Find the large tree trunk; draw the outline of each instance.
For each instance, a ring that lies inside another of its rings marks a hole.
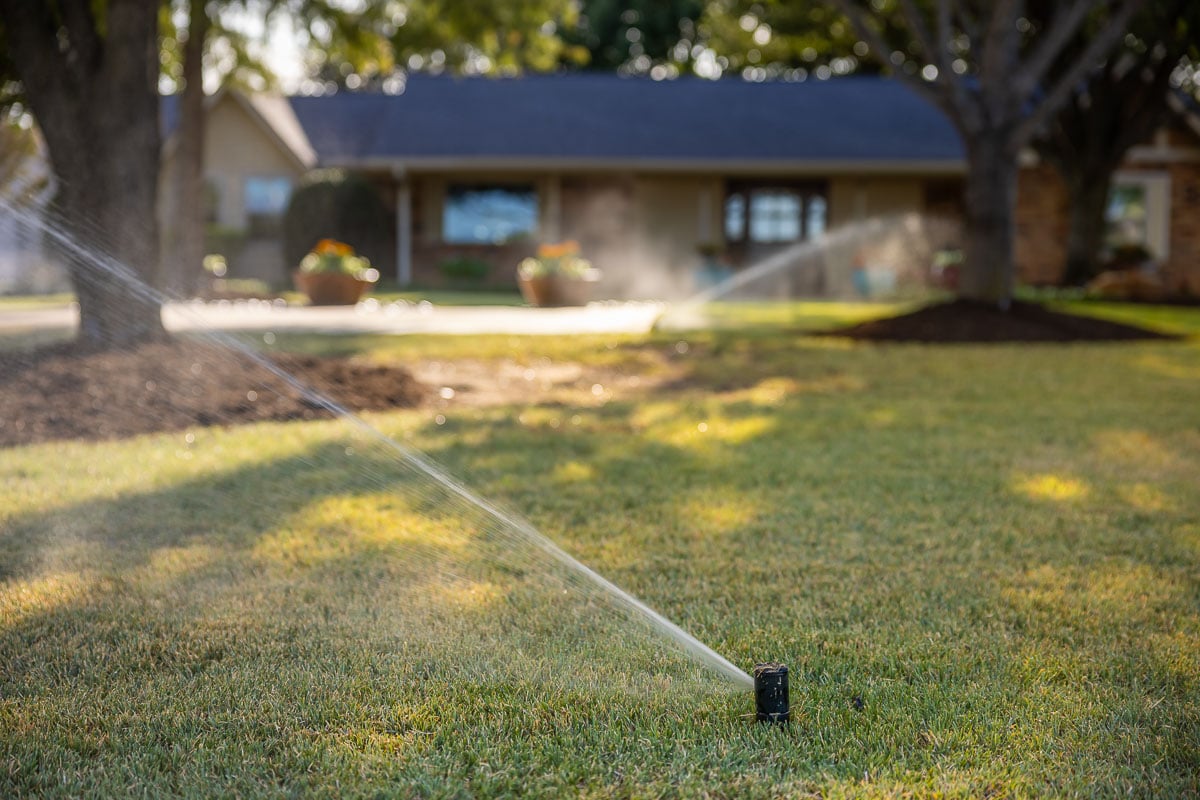
[[[1085,170],[1072,176],[1068,184],[1068,223],[1066,265],[1062,283],[1069,285],[1082,285],[1096,276],[1101,270],[1101,257],[1107,225],[1106,216],[1112,169],[1097,172]]]
[[[59,247],[67,264],[76,292],[81,314],[80,343],[90,347],[121,346],[163,335],[160,302],[151,287],[156,277],[158,260],[156,205],[159,158],[157,4],[146,0],[109,0],[100,18],[93,15],[93,5],[77,0],[63,0],[56,6],[24,0],[0,0],[10,52],[23,83],[32,110],[44,136],[59,189],[53,222],[70,242]]]
[[[184,50],[183,87],[175,154],[175,174],[172,188],[174,218],[171,222],[171,237],[164,266],[164,287],[173,292],[186,293],[198,289],[202,275],[205,251],[206,197],[204,181],[204,95],[202,67],[204,43],[209,24],[204,0],[191,0],[188,35]]]
[[[1016,155],[1008,141],[1007,131],[996,133],[980,134],[968,139],[968,171],[965,188],[965,218],[966,236],[964,265],[959,286],[959,295],[963,298],[1007,309],[1011,300],[1015,278],[1014,249],[1015,225],[1014,221],[1018,167]]]

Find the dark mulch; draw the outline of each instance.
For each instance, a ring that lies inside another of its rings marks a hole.
[[[1014,302],[1006,312],[993,306],[961,300],[951,302],[929,306],[905,315],[866,322],[852,327],[831,331],[824,334],[862,340],[943,343],[1064,342],[1154,340],[1175,339],[1179,337],[1115,322],[1054,311],[1033,303]]]
[[[62,345],[29,352],[0,352],[0,447],[63,439],[109,439],[196,426],[225,425],[272,420],[305,420],[331,417],[330,410],[247,356],[225,348],[197,342],[177,341],[142,345],[134,349],[90,352]],[[378,410],[419,405],[426,396],[426,389],[404,368],[359,364],[348,360],[279,354],[271,357],[276,365],[322,395],[352,410]]]

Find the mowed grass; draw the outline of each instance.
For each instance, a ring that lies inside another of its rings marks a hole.
[[[15,796],[821,797],[1196,796],[1200,788],[1200,354],[1196,341],[1074,346],[863,346],[793,334],[788,327],[633,337],[289,338],[279,344],[390,361],[419,357],[572,361],[628,371],[671,371],[672,381],[649,392],[600,390],[588,402],[424,409],[369,415],[371,424],[418,447],[490,498],[520,512],[556,542],[745,668],[765,659],[789,664],[794,722],[784,729],[753,724],[750,693],[689,671],[659,640],[598,611],[596,596],[562,591],[560,574],[524,560],[510,540],[469,533],[478,516],[349,439],[337,423],[280,424],[168,434],[105,444],[57,443],[0,452],[0,795]],[[1195,325],[1194,312],[1171,312],[1172,324]]]

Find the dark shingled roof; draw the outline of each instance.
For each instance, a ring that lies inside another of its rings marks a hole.
[[[958,133],[940,111],[899,82],[879,77],[846,77],[820,81],[751,83],[738,80],[705,81],[694,77],[662,82],[607,74],[570,73],[498,79],[411,75],[402,94],[339,92],[331,95],[291,98],[291,106],[322,164],[436,158],[501,160],[505,158],[590,161],[771,162],[961,162],[965,153]]]

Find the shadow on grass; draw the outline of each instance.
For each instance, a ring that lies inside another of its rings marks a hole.
[[[936,411],[971,409],[972,397],[931,409],[923,400],[895,395],[875,403],[850,403],[837,391],[794,394],[766,407],[751,400],[697,396],[666,406],[659,417],[637,403],[613,402],[598,408],[532,406],[528,423],[492,415],[451,417],[429,454],[532,518],[555,539],[742,664],[778,653],[794,664],[799,746],[779,751],[780,770],[799,762],[808,775],[854,778],[886,761],[910,778],[950,761],[1019,770],[1040,786],[1115,786],[1128,773],[1169,795],[1196,772],[1197,676],[1187,660],[1199,587],[1188,542],[1166,535],[1164,520],[1186,524],[1186,507],[1145,530],[1146,519],[1114,500],[1095,508],[1023,499],[1009,484],[1013,458],[1058,429],[1032,429],[989,440],[967,415],[941,419]],[[365,451],[348,460],[341,442],[285,458],[208,475],[161,490],[19,516],[5,528],[13,581],[34,578],[47,567],[38,533],[59,531],[109,577],[78,597],[21,618],[0,635],[0,661],[12,665],[9,680],[34,694],[70,691],[77,683],[207,674],[232,660],[253,658],[278,671],[232,694],[241,703],[277,680],[284,687],[272,702],[301,698],[299,718],[271,706],[261,716],[323,733],[338,729],[342,713],[303,700],[332,672],[345,696],[359,691],[373,714],[393,703],[379,682],[449,686],[439,697],[456,710],[439,717],[417,691],[384,716],[388,731],[432,728],[465,708],[487,719],[518,720],[529,714],[507,689],[513,673],[500,662],[546,644],[564,651],[559,666],[604,660],[614,639],[559,633],[587,623],[590,607],[555,608],[535,567],[504,551],[513,541],[489,530],[462,548],[429,543],[405,565],[407,551],[357,532],[390,530],[376,495],[403,489],[392,461]],[[216,550],[211,560],[164,575],[164,587],[140,587],[127,575],[168,563],[171,552],[197,547]],[[399,510],[447,524],[457,517],[433,495],[419,492]],[[404,620],[422,595],[438,594],[428,605],[440,622],[409,642]],[[207,613],[227,600],[205,582],[236,583],[239,608],[258,628]],[[429,563],[458,566],[470,580],[431,580]],[[497,643],[507,648],[485,667],[465,665],[464,658],[487,658]],[[306,545],[289,551],[287,532],[308,528]],[[767,363],[761,377],[796,377]],[[245,737],[271,738],[242,719]],[[355,669],[374,683],[359,687]]]

